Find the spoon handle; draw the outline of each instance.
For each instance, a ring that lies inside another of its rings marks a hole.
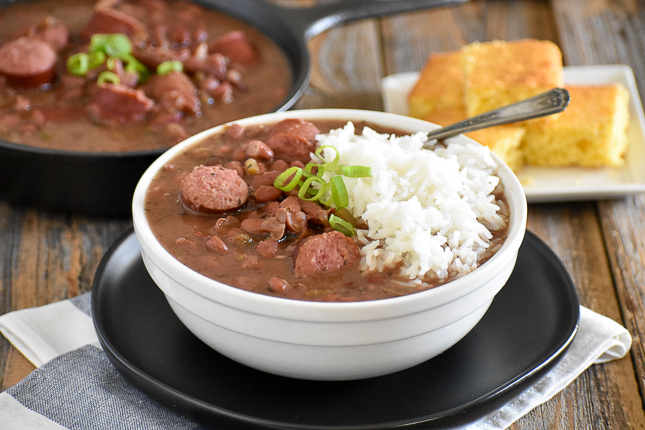
[[[569,102],[570,98],[568,91],[562,88],[556,88],[549,91],[525,100],[518,102],[493,110],[436,130],[428,134],[428,139],[442,139],[452,137],[464,133],[492,126],[505,124],[532,119],[561,112],[565,109]]]

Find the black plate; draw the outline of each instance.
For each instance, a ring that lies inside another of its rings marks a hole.
[[[471,422],[500,407],[537,381],[559,361],[576,333],[579,315],[579,302],[573,282],[559,259],[540,239],[528,232],[519,253],[518,263],[507,284],[497,296],[479,324],[465,337],[448,351],[420,365],[388,376],[348,382],[316,382],[279,377],[246,367],[220,355],[199,340],[182,325],[144,268],[137,239],[130,230],[114,245],[101,262],[93,286],[92,307],[94,322],[102,345],[110,360],[120,372],[144,392],[168,407],[204,423],[220,428],[335,429],[449,428]]]

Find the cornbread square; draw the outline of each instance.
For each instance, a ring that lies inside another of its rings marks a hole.
[[[513,124],[507,124],[478,130],[464,134],[479,143],[488,147],[499,157],[513,170],[517,172],[523,167],[523,157],[520,148],[521,141],[525,134],[525,128],[519,125]],[[467,118],[465,106],[461,105],[437,110],[425,117],[426,120],[442,126],[447,126]]]
[[[473,116],[516,102],[523,100],[563,85],[563,72],[562,55],[558,46],[549,41],[524,39],[510,42],[496,41],[470,44],[463,48],[462,65],[464,77],[464,98],[468,116]]]
[[[623,155],[628,144],[626,134],[629,123],[629,93],[622,84],[608,84],[604,85],[566,86],[571,98],[570,104],[556,120],[550,123],[533,123],[527,125],[527,132],[522,144],[525,160],[528,164],[547,166],[578,166],[585,167],[618,166],[624,164]]]
[[[423,118],[435,110],[450,107],[463,105],[463,92],[464,78],[461,65],[461,51],[456,51],[432,54],[428,59],[421,73],[418,81],[408,96],[409,117]]]

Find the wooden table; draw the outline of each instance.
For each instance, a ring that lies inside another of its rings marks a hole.
[[[454,50],[467,43],[497,39],[512,40],[526,37],[551,40],[561,47],[566,65],[628,64],[634,69],[638,86],[645,89],[645,13],[636,2],[600,0],[543,1],[539,0],[474,0],[463,5],[358,22],[328,31],[310,41],[315,64],[310,88],[298,104],[298,108],[341,107],[382,110],[379,79],[393,73],[420,70],[430,52]],[[515,423],[512,429],[611,429],[644,428],[645,356],[640,334],[645,332],[645,312],[642,287],[645,283],[645,195],[636,195],[616,200],[530,205],[528,228],[551,246],[569,270],[576,284],[582,304],[623,324],[634,337],[631,353],[622,360],[593,366],[562,392]],[[75,296],[90,290],[95,269],[110,244],[131,225],[130,219],[106,219],[40,212],[0,202],[0,313],[42,305]],[[33,366],[4,339],[0,337],[0,391],[14,385],[33,370]]]

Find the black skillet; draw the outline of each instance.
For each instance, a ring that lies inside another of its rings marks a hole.
[[[18,205],[24,205],[57,212],[70,212],[96,216],[126,215],[130,213],[131,196],[138,180],[149,164],[164,151],[156,150],[121,153],[90,153],[43,149],[16,144],[0,140],[0,198]],[[291,108],[307,89],[311,64],[306,43],[311,37],[340,24],[362,19],[461,3],[467,0],[343,0],[307,8],[287,8],[255,0],[196,0],[201,5],[218,10],[253,26],[270,38],[284,51],[290,64],[293,80],[289,94],[273,111],[283,111]],[[14,0],[0,0],[0,6],[16,2]]]

